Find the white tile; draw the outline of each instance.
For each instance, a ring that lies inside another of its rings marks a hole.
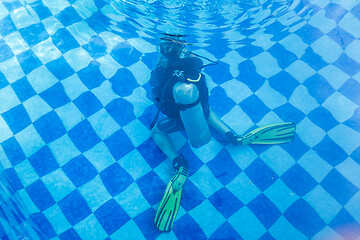
[[[310,0],[309,2],[312,4],[314,4],[318,6],[323,8],[327,6],[331,1],[332,0]]]
[[[311,47],[314,51],[316,53],[322,57],[327,63],[332,63],[336,61],[343,52],[343,50],[339,45],[338,43],[337,43],[328,36],[324,35],[313,43],[312,42]]]
[[[66,218],[57,204],[56,204],[42,212],[50,223],[52,227],[58,235],[59,235],[64,232],[70,228],[71,228],[71,225]]]
[[[43,0],[42,2],[47,6],[53,15],[55,15],[63,10],[67,7],[71,5],[69,3],[67,0]]]
[[[329,32],[337,26],[337,24],[335,20],[328,18],[325,16],[326,12],[324,9],[322,9],[310,18],[309,23],[311,25],[319,29],[324,33],[328,33]]]
[[[130,174],[131,176],[135,181],[141,177],[145,175],[152,170],[150,166],[147,163],[139,152],[135,149],[120,159],[118,162],[121,167],[126,170],[126,172]],[[133,160],[136,159],[136,161]]]
[[[86,19],[92,16],[98,9],[95,4],[93,0],[78,0],[71,5],[82,18]]]
[[[342,124],[338,125],[329,131],[328,134],[332,140],[336,143],[349,155],[359,147],[360,137],[360,133],[357,131]]]
[[[360,26],[360,21],[351,13],[349,12],[345,14],[345,15],[338,24],[338,26],[354,36],[356,38],[360,38],[360,28],[357,26]],[[341,2],[345,2],[347,1],[343,1]],[[350,0],[352,1],[354,0]]]
[[[346,178],[358,188],[360,189],[360,177],[359,179],[360,173],[360,165],[351,158],[348,158],[337,166],[336,167],[337,170]]]
[[[314,236],[312,239],[313,240],[325,240],[329,239],[334,240],[343,240],[345,239],[334,230],[331,227],[327,226],[324,228],[316,234]]]
[[[136,87],[130,96],[124,97],[124,99],[125,99],[133,105],[134,109],[134,113],[136,117],[138,117],[142,115],[147,107],[153,105],[153,102],[148,99],[146,90],[142,87]]]
[[[63,136],[48,144],[51,151],[59,165],[61,167],[77,156],[81,154],[81,153],[75,146],[72,142],[68,135],[67,134]]]
[[[270,186],[264,191],[265,196],[270,199],[272,203],[283,213],[296,201],[300,198],[298,197],[300,196],[296,195],[280,178]]]
[[[92,36],[96,35],[96,33],[85,21],[82,21],[75,23],[72,25],[67,27],[67,29],[71,34],[78,42],[81,45],[83,45],[89,42]]]
[[[331,113],[337,121],[342,122],[346,121],[347,120],[353,116],[354,112],[358,107],[359,106],[338,92],[334,92],[331,96],[328,97],[326,101],[322,104],[322,106],[331,112]]]
[[[359,205],[360,199],[360,192],[357,192],[349,202],[345,205],[345,209],[353,216],[356,221],[360,222],[360,203]]]
[[[96,239],[102,240],[107,239],[108,235],[102,227],[95,216],[92,214],[79,223],[72,227],[76,230],[76,231],[82,240],[94,240],[94,236],[96,236]]]
[[[33,202],[32,200],[25,189],[21,189],[17,191],[24,204],[27,208],[30,213],[36,213],[40,212],[40,211]]]
[[[130,220],[120,228],[111,235],[111,239],[122,240],[136,239],[137,240],[144,240],[146,239],[142,233],[138,226],[134,221],[135,220]],[[173,239],[168,237],[170,236],[168,235],[174,235],[174,233],[173,232],[169,232],[171,233],[161,234],[157,240],[159,240],[159,238],[164,237],[164,235],[167,240]],[[177,239],[176,236],[175,239]]]
[[[251,182],[250,178],[243,172],[242,172],[225,187],[233,193],[240,201],[246,205],[247,204],[257,197],[261,192],[256,186],[255,184]]]
[[[326,134],[326,132],[316,125],[306,117],[301,121],[301,122],[297,124],[297,128],[296,132],[304,143],[311,147],[313,147],[319,143],[323,140]]]
[[[292,75],[295,79],[301,83],[302,83],[311,76],[315,74],[317,72],[307,64],[304,62],[300,60],[298,60],[293,63],[287,68],[285,70]]]
[[[109,53],[121,42],[125,41],[125,40],[116,34],[115,34],[112,32],[106,31],[99,34],[99,36],[103,39],[106,44],[107,48],[107,52]]]
[[[221,119],[222,120],[232,129],[238,134],[241,135],[250,128],[254,125],[254,124],[248,115],[237,105],[231,110],[231,111],[224,115]]]
[[[68,64],[72,67],[75,71],[76,72],[84,68],[89,65],[89,63],[93,60],[87,51],[80,47],[78,47],[67,52],[63,55]]]
[[[321,69],[318,73],[328,81],[335,90],[339,89],[350,77],[350,76],[338,68],[333,65],[327,65],[327,66]]]
[[[4,142],[5,141],[14,135],[13,134],[12,132],[5,121],[1,115],[0,116],[0,143]]]
[[[227,52],[224,58],[221,59],[221,61],[226,63],[230,65],[230,72],[233,77],[237,77],[239,74],[238,66],[239,64],[240,63],[246,60],[246,59],[242,57],[239,53],[234,50],[230,50],[232,51]]]
[[[273,34],[269,34],[265,33],[265,28],[264,28],[262,29],[261,29],[255,33],[249,36],[250,39],[255,39],[255,41],[251,43],[253,46],[257,46],[262,48],[265,50],[267,50],[273,46],[276,42],[271,40],[273,38]],[[265,27],[263,24],[262,27]],[[261,12],[263,11],[258,11]],[[266,25],[268,24],[267,22]]]
[[[308,46],[309,45],[305,44],[299,36],[295,34],[290,34],[290,35],[279,41],[279,43],[283,45],[283,47],[284,47],[291,52],[292,52],[297,55],[298,58],[305,54],[305,51]]]
[[[15,170],[20,180],[24,187],[25,188],[26,188],[39,179],[39,177],[37,173],[33,167],[30,163],[27,159],[23,161],[15,166],[14,165],[14,170]]]
[[[6,78],[9,83],[12,83],[16,81],[25,76],[25,75],[16,57],[13,57],[5,61],[3,61],[0,65],[0,71],[4,74]]]
[[[196,207],[189,212],[193,219],[197,222],[208,238],[223,224],[226,220],[223,215],[220,214],[216,208],[212,205],[210,201],[206,199],[206,200]]]
[[[358,39],[356,39],[353,41],[346,47],[345,52],[349,57],[353,59],[359,63],[360,63],[360,40]]]
[[[360,83],[360,71],[352,77],[354,78],[354,79]]]
[[[339,212],[342,209],[342,205],[335,200],[332,196],[319,185],[316,187],[303,197],[303,199],[309,203],[324,221],[328,224],[330,223]]]
[[[259,97],[266,106],[272,110],[278,107],[287,103],[287,99],[280,93],[272,88],[267,80],[261,87],[261,88],[256,91],[255,94],[255,95]]]
[[[306,153],[298,160],[298,164],[304,168],[319,184],[327,175],[333,168],[333,167],[319,156],[315,151],[311,149]]]
[[[235,49],[237,49],[243,46],[245,45],[243,44],[241,44],[241,40],[245,39],[247,37],[243,35],[238,31],[235,30],[237,29],[231,29],[224,32],[224,38],[228,40],[229,40],[229,48],[237,50]],[[200,40],[199,42],[204,42]],[[223,16],[226,18],[226,15]]]
[[[90,162],[94,165],[98,172],[100,172],[114,163],[115,163],[115,160],[107,147],[104,143],[105,142],[100,142],[92,148],[83,154]]]
[[[237,104],[238,104],[253,94],[253,93],[249,88],[247,85],[240,81],[235,79],[234,79],[227,81],[220,85],[225,91],[228,97],[229,97]]]
[[[279,176],[281,176],[296,163],[295,161],[289,153],[281,148],[280,146],[276,145],[274,145],[263,152],[260,156],[261,159]]]
[[[258,156],[252,149],[251,147],[247,146],[241,146],[241,147],[230,144],[226,147],[231,157],[238,166],[243,170],[245,170]]]
[[[278,17],[277,21],[284,25],[285,26],[289,26],[298,21],[301,20],[301,16],[300,18],[294,11],[291,11],[287,12],[283,15],[279,17]]]
[[[141,192],[137,184],[134,182],[124,191],[117,196],[116,195],[115,199],[131,218],[133,218],[150,208],[151,206],[144,197]]]
[[[214,139],[212,138],[210,142],[201,147],[197,148],[195,148],[191,147],[194,154],[201,160],[206,163],[215,158],[218,153],[223,149],[223,146],[218,142]]]
[[[29,73],[27,77],[30,83],[34,89],[37,93],[40,93],[46,90],[58,82],[58,79],[43,65]]]
[[[42,21],[47,32],[50,36],[54,35],[57,31],[58,30],[65,27],[53,16],[51,16],[43,20]]]
[[[337,4],[350,11],[351,10],[359,3],[358,0],[349,0],[345,1],[341,0],[330,0],[334,3]]]
[[[114,4],[108,4],[102,8],[101,11],[103,14],[115,22],[122,22],[126,21],[126,17],[122,14],[119,14],[119,9],[117,6],[113,6]],[[111,29],[117,31],[121,29],[115,26],[114,27],[110,27]],[[118,2],[114,2],[116,5],[116,3],[119,5],[122,3]]]
[[[30,49],[30,48],[26,42],[22,37],[18,31],[15,31],[17,32],[12,33],[5,37],[4,38],[5,41],[15,55],[19,55],[18,54]]]
[[[87,91],[88,91],[87,87],[82,83],[77,74],[75,74],[61,81],[61,82],[65,89],[66,94],[68,95],[71,100],[73,100],[80,96],[83,93]]]
[[[104,107],[115,99],[119,98],[119,96],[114,92],[112,88],[112,84],[108,81],[106,80],[98,87],[91,90],[91,91],[98,99],[102,104]]]
[[[52,111],[52,109],[39,95],[35,95],[35,96],[25,101],[23,104],[32,122],[36,121],[38,119],[51,111]]]
[[[274,239],[279,240],[287,240],[291,239],[302,240],[308,240],[309,238],[302,233],[286,220],[285,216],[280,216],[278,220],[271,226],[268,231]]]
[[[0,20],[1,20],[7,16],[9,15],[9,13],[6,7],[0,2]]]
[[[256,122],[256,125],[261,126],[269,125],[272,124],[276,124],[280,122],[284,122],[283,119],[282,119],[276,114],[272,111],[268,112],[257,124]]]
[[[85,117],[72,102],[71,102],[67,104],[62,106],[63,107],[58,108],[55,110],[58,115],[60,118],[66,130],[69,131],[84,119],[85,119]]]
[[[148,53],[157,52],[157,47],[141,38],[131,38],[133,39],[128,39],[127,42],[128,42],[139,51],[143,53]]]
[[[29,157],[39,150],[41,148],[46,145],[45,143],[37,132],[33,125],[31,125],[26,128],[20,132],[15,135],[15,137],[24,152],[25,156]]]
[[[0,145],[0,166],[3,170],[4,169],[12,168],[13,166],[12,164],[7,157],[2,147]],[[3,142],[2,140],[1,142]]]
[[[136,80],[139,85],[142,85],[148,82],[150,78],[151,72],[151,71],[142,61],[138,61],[138,62],[134,64],[127,68],[128,69],[131,71],[134,76]]]
[[[34,16],[30,15],[28,10],[24,7],[19,7],[11,12],[10,15],[11,18],[17,29],[19,29],[24,28],[39,22],[39,18],[35,15]]]
[[[106,79],[109,79],[114,76],[118,69],[122,67],[119,63],[118,63],[108,54],[107,54],[103,56],[97,59],[97,60],[100,64],[100,70]]]
[[[265,234],[267,230],[266,229],[259,220],[256,216],[249,208],[245,206],[245,207],[242,208],[232,216],[228,220],[231,225],[239,234],[244,240],[253,240],[260,239],[261,236]]]
[[[74,185],[63,171],[61,168],[58,169],[46,175],[41,178],[43,182],[56,202],[58,202],[76,189]]]
[[[88,119],[94,130],[102,140],[104,140],[109,137],[114,133],[121,128],[113,118],[109,115],[105,109],[101,109],[96,113],[89,117]]]
[[[81,193],[87,203],[92,211],[95,211],[103,204],[113,198],[112,197],[108,192],[105,187],[98,174],[96,177],[88,182],[82,186],[78,188],[80,193]]]
[[[167,185],[173,176],[174,174],[174,168],[172,164],[172,160],[168,158],[166,158],[166,160],[162,162],[155,168],[153,170],[164,183],[165,184]]]
[[[265,51],[261,53],[252,58],[253,63],[255,64],[257,73],[265,78],[269,78],[275,75],[281,71],[282,70],[278,65],[278,63],[276,59],[268,52]]]
[[[223,186],[217,179],[206,165],[203,165],[197,172],[190,177],[191,182],[195,185],[206,198],[210,197],[212,195],[223,187]]]
[[[319,106],[315,98],[312,97],[309,93],[306,87],[302,85],[299,85],[294,91],[289,101],[292,105],[306,114],[310,113],[310,112]]]
[[[310,16],[311,15],[305,15],[307,16],[303,16],[297,23],[294,23],[296,24],[291,26],[290,25],[289,32],[293,33],[305,26],[307,24],[306,20],[308,20]],[[303,9],[305,9],[304,7]]]
[[[0,89],[0,114],[1,114],[7,111],[20,104],[21,103],[17,96],[13,90],[10,85]]]
[[[135,147],[138,147],[150,137],[150,132],[148,128],[144,126],[140,120],[136,119],[134,120],[125,126],[124,125],[123,129]]]
[[[40,43],[33,47],[32,48],[32,49],[36,55],[40,60],[43,64],[47,64],[47,63],[59,58],[60,56],[61,58],[61,52],[57,49],[53,43],[52,44],[51,38],[48,39]]]

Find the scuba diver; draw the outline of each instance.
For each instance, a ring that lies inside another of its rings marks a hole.
[[[205,77],[201,72],[202,68],[212,65],[219,64],[211,60],[189,51],[185,47],[188,43],[181,39],[185,35],[177,35],[166,34],[161,38],[160,49],[160,56],[155,69],[151,72],[150,83],[152,87],[152,99],[158,110],[155,118],[151,125],[151,136],[156,144],[172,162],[175,169],[175,173],[167,187],[155,217],[155,225],[161,231],[169,231],[171,230],[179,208],[183,187],[188,175],[189,163],[182,154],[178,154],[168,134],[182,130],[186,131],[189,141],[192,147],[197,148],[201,147],[211,141],[211,137],[209,126],[222,134],[227,141],[235,145],[260,144],[278,144],[291,142],[294,136],[295,130],[295,124],[291,122],[274,124],[258,128],[243,136],[237,135],[230,130],[210,108],[208,102],[209,94]],[[203,58],[212,63],[204,65],[200,58]],[[157,122],[160,112],[166,116]]]

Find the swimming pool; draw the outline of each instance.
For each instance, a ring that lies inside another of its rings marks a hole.
[[[0,4],[0,159],[1,166],[0,199],[0,236],[4,239],[201,239],[317,239],[358,239],[360,235],[360,19],[360,0],[234,1],[174,1],[56,0],[2,0]],[[212,141],[202,148],[192,149],[183,132],[172,134],[176,147],[190,161],[190,175],[185,185],[180,209],[172,231],[168,233],[158,232],[153,222],[157,208],[173,172],[171,163],[150,138],[150,125],[157,111],[151,100],[150,73],[157,63],[159,39],[163,32],[187,35],[188,49],[220,63],[203,69],[210,92],[210,106],[226,124],[240,134],[267,124],[292,121],[297,124],[296,137],[292,143],[270,146],[231,146],[214,133]]]

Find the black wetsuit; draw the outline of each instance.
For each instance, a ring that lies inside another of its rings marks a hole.
[[[183,125],[180,118],[179,109],[178,105],[175,102],[173,95],[173,88],[176,83],[180,81],[196,85],[199,91],[199,101],[201,103],[206,119],[209,115],[208,97],[209,95],[205,76],[200,72],[203,65],[201,59],[193,57],[189,57],[187,58],[181,58],[168,64],[169,65],[165,68],[157,66],[151,74],[150,83],[153,87],[152,96],[153,101],[163,114],[169,117],[159,121],[157,125],[158,129],[164,132],[175,132],[184,129]],[[199,74],[201,74],[200,80],[196,82],[190,82],[186,80],[187,78],[194,79],[199,79]]]

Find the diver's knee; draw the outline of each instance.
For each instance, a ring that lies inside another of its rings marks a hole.
[[[151,129],[151,137],[153,137],[153,138],[157,135],[165,135],[167,134],[158,129],[156,125]]]

